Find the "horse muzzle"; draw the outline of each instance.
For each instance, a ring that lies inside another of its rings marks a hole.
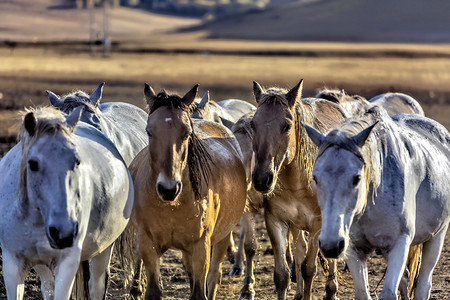
[[[182,186],[181,182],[176,181],[171,184],[167,185],[162,182],[158,182],[156,185],[157,192],[159,197],[164,201],[170,202],[175,200],[181,192],[182,188]]]
[[[259,192],[264,193],[264,194],[269,193],[273,190],[274,186],[274,173],[270,172],[266,172],[262,173],[254,171],[252,175],[252,182],[255,189]]]
[[[337,240],[333,241],[322,241],[319,236],[319,242],[318,240],[320,250],[326,258],[338,258],[343,252],[345,248],[346,244],[345,239],[343,238],[338,238]]]
[[[78,234],[78,222],[74,222],[69,226],[63,226],[54,224],[47,227],[46,234],[51,247],[55,249],[62,249],[67,248],[72,246]]]

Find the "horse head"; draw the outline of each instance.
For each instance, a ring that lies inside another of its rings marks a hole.
[[[71,247],[77,237],[79,229],[79,216],[78,211],[81,205],[80,201],[80,176],[75,175],[79,172],[80,159],[76,146],[73,142],[71,136],[74,129],[80,118],[82,111],[82,106],[72,112],[66,119],[61,112],[48,108],[29,112],[25,115],[21,132],[21,137],[23,144],[23,153],[21,164],[22,174],[20,190],[31,206],[37,208],[41,213],[45,227],[47,237],[51,247],[58,249]]]
[[[263,193],[269,193],[274,190],[277,180],[278,173],[282,167],[291,163],[295,156],[297,146],[296,141],[297,136],[296,131],[296,123],[297,119],[296,106],[300,100],[303,80],[301,80],[295,87],[288,91],[277,88],[272,88],[265,90],[256,82],[254,81],[253,90],[258,106],[251,122],[251,126],[253,134],[253,148],[255,155],[255,165],[252,174],[252,179],[255,189]]]
[[[156,191],[161,200],[167,202],[174,202],[180,194],[183,187],[182,182],[183,172],[188,162],[188,152],[194,135],[192,122],[190,116],[190,110],[197,93],[198,85],[196,85],[182,97],[172,94],[168,94],[164,91],[156,94],[148,84],[145,84],[144,94],[148,104],[150,112],[148,118],[146,130],[149,138],[149,147],[150,165],[154,173],[157,174],[156,185]]]
[[[348,246],[350,228],[355,217],[362,214],[366,204],[370,179],[367,172],[371,165],[366,156],[367,149],[362,149],[376,123],[358,132],[354,130],[349,131],[341,127],[332,131],[326,136],[310,126],[303,124],[310,138],[320,148],[313,172],[313,179],[322,216],[322,226],[319,238],[319,247],[326,258],[337,258],[345,252]]]
[[[100,123],[98,111],[98,107],[100,103],[102,97],[103,89],[105,83],[101,83],[96,89],[90,96],[84,92],[79,90],[66,95],[62,99],[51,91],[46,91],[50,102],[52,106],[65,113],[70,114],[76,107],[83,106],[84,108],[81,118],[82,121],[91,125],[99,129]]]

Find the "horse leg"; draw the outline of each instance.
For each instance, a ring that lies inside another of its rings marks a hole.
[[[192,271],[193,273],[192,264],[192,258],[187,252],[183,251],[182,252],[182,259],[183,265],[188,275],[190,287],[190,290],[194,289],[193,288],[193,276]]]
[[[387,267],[384,285],[379,297],[380,300],[397,300],[397,293],[400,281],[404,271],[405,267],[411,240],[408,235],[403,235],[398,238],[396,242],[390,251],[386,255]]]
[[[192,252],[196,255],[191,255],[192,259],[193,288],[191,291],[190,300],[206,300],[206,279],[209,266],[210,265],[211,247],[210,236],[206,236],[194,244]]]
[[[329,259],[327,260],[329,269],[328,270],[328,274],[326,283],[325,287],[326,293],[326,297],[325,295],[324,300],[333,300],[338,299],[337,296],[338,285],[337,274],[337,259]]]
[[[445,239],[446,234],[448,225],[443,229],[431,239],[423,244],[422,257],[422,261],[416,287],[414,291],[414,299],[427,299],[430,297],[430,293],[432,284],[432,274],[435,267],[439,259]]]
[[[227,237],[220,241],[212,247],[212,252],[211,261],[207,277],[207,286],[208,300],[214,300],[216,295],[217,290],[221,282],[222,274],[222,262],[227,250],[229,243],[230,238],[228,235]],[[230,231],[230,236],[233,234]]]
[[[290,278],[290,272],[289,267],[286,260],[286,250],[287,242],[286,238],[289,229],[287,224],[278,220],[271,212],[265,210],[265,219],[267,231],[273,248],[274,254],[275,267],[274,274],[274,279],[277,295],[278,300],[286,300],[286,292],[289,284]]]
[[[54,278],[53,274],[49,268],[47,266],[43,265],[37,265],[33,267],[33,268],[39,276],[41,283],[41,289],[44,300],[50,300],[54,299],[54,288],[55,290]]]
[[[3,275],[5,283],[7,295],[7,299],[23,299],[24,293],[24,281],[28,270],[24,270],[24,266],[23,261],[17,261],[16,256],[4,250],[2,254],[3,258]]]
[[[254,287],[255,278],[254,277],[254,257],[256,253],[256,249],[257,247],[256,243],[255,228],[256,224],[255,217],[255,213],[251,212],[247,212],[242,215],[241,221],[241,231],[243,228],[243,237],[241,237],[243,241],[243,248],[245,249],[246,263],[245,276],[244,281],[244,285],[241,289],[239,299],[248,299],[252,300],[255,294]]]
[[[353,249],[349,248],[347,252],[347,265],[351,273],[354,285],[355,293],[355,300],[362,300],[371,299],[369,291],[368,279],[367,260],[367,255],[357,252]]]
[[[130,292],[130,298],[134,300],[141,299],[143,291],[142,286],[142,272],[143,262],[140,257],[139,255],[136,255],[134,274],[131,285]]]
[[[247,217],[248,219],[247,215],[251,213],[247,212],[244,212],[240,220],[240,230],[238,248],[235,254],[234,261],[231,270],[229,274],[230,276],[234,275],[239,276],[243,275],[244,271],[244,244],[247,227],[246,229]]]
[[[77,272],[80,264],[81,249],[77,249],[76,251],[73,251],[64,257],[59,263],[54,271],[55,275],[55,299],[69,299],[71,293],[75,278]]]
[[[160,269],[160,258],[161,254],[157,250],[156,246],[151,239],[144,234],[139,234],[139,252],[143,262],[145,266],[147,278],[147,284],[145,298],[147,300],[160,300],[162,297],[162,291],[160,282],[161,278]]]
[[[229,239],[229,243],[227,247],[227,257],[230,263],[233,264],[234,264],[235,258],[237,251],[235,243],[233,236],[233,234],[231,234]]]
[[[294,299],[299,300],[304,298],[305,294],[305,288],[306,286],[304,280],[306,259],[307,251],[307,246],[306,248],[307,243],[303,231],[291,227],[291,232],[293,236],[293,246],[294,244],[293,250],[295,259],[294,260],[295,267],[294,268],[296,273],[295,277],[296,277],[297,286],[296,293]]]
[[[90,259],[89,265],[90,267],[89,291],[91,299],[94,300],[106,299],[107,290],[108,286],[108,282],[110,275],[109,266],[113,249],[114,243],[101,253],[94,257]]]
[[[293,251],[294,239],[292,231],[288,231],[287,241],[286,258],[288,264],[290,269],[290,274],[291,274],[290,278],[293,283],[297,282],[296,271],[295,265],[295,261],[293,257]]]
[[[402,300],[409,300],[408,284],[409,282],[409,272],[407,266],[406,266],[402,277],[399,284],[399,290],[401,297]],[[413,280],[415,279],[410,279]]]

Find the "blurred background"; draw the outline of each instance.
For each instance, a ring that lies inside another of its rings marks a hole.
[[[349,94],[359,94],[367,98],[386,92],[403,92],[417,99],[423,107],[427,116],[434,118],[450,129],[450,0],[184,0],[0,0],[0,157],[15,143],[18,127],[18,112],[28,106],[48,104],[46,89],[60,95],[79,89],[91,93],[99,83],[106,82],[102,102],[125,101],[144,108],[143,91],[145,81],[156,90],[164,88],[183,94],[195,84],[200,83],[200,95],[208,89],[212,99],[218,101],[231,98],[238,98],[255,104],[252,92],[252,81],[256,80],[264,86],[293,87],[300,79],[304,79],[303,96],[312,96],[322,87],[345,89]],[[448,296],[450,289],[444,272],[441,277],[443,289],[440,298]],[[443,265],[449,265],[448,252]]]

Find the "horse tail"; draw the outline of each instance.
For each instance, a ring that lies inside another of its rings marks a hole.
[[[89,281],[90,277],[89,268],[89,263],[86,259],[86,261],[81,262],[75,278],[74,285],[72,290],[72,294],[71,299],[90,299],[89,288]]]
[[[128,286],[131,282],[133,277],[135,262],[139,257],[136,252],[137,250],[137,241],[136,236],[137,232],[133,220],[130,220],[128,224],[123,232],[119,237],[116,242],[114,246],[114,254],[115,258],[118,262],[119,266],[118,271],[123,272],[124,282],[124,286]]]
[[[411,246],[410,248],[406,263],[409,271],[409,275],[408,292],[410,299],[414,299],[413,292],[414,286],[415,288],[415,283],[419,274],[419,270],[421,265],[422,253],[422,244],[417,244],[419,245]]]

